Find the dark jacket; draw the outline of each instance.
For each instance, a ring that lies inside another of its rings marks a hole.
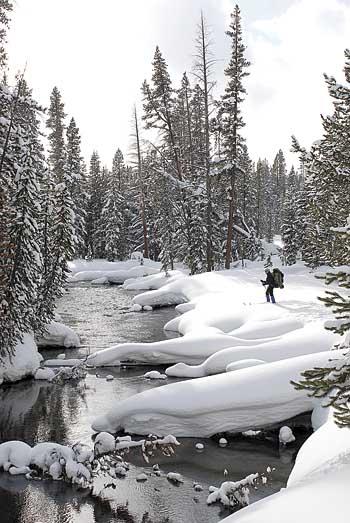
[[[268,272],[266,276],[266,280],[265,281],[261,280],[264,285],[267,285],[271,287],[275,287],[275,281],[272,273],[270,272]]]

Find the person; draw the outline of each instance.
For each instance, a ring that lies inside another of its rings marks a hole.
[[[272,303],[276,303],[275,300],[274,293],[273,295],[273,290],[275,286],[275,282],[274,277],[270,270],[266,269],[265,271],[266,275],[266,280],[261,280],[261,283],[265,286],[267,286],[266,291],[266,298],[267,302],[270,302],[270,297]]]

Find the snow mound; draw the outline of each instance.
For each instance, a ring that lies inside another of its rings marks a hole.
[[[156,433],[187,437],[207,437],[220,432],[239,432],[266,427],[312,409],[315,404],[305,390],[297,391],[289,382],[300,379],[300,373],[309,367],[329,365],[329,358],[341,357],[342,351],[330,351],[297,357],[209,377],[166,385],[160,388],[149,390],[120,401],[106,414],[95,419],[92,426],[95,431],[117,432],[122,429],[128,432],[138,434]]]
[[[55,377],[55,372],[51,369],[47,369],[41,368],[37,370],[34,376],[34,379],[39,380],[46,380],[50,381],[51,379]]]
[[[290,427],[286,426],[284,426],[280,428],[279,435],[279,441],[282,445],[286,445],[295,441],[295,437]]]
[[[15,382],[29,376],[33,376],[40,366],[40,356],[37,350],[37,346],[32,335],[26,333],[23,337],[22,342],[18,342],[14,350],[14,354],[11,358],[5,357],[0,366],[0,385],[5,382]]]
[[[265,361],[257,359],[247,359],[243,360],[240,360],[236,362],[230,363],[226,366],[225,371],[228,372],[239,370],[244,368],[251,367],[259,365],[266,363]]]
[[[201,364],[196,366],[191,367],[183,363],[178,364],[166,369],[167,376],[186,377],[200,377],[225,372],[227,365],[242,362],[242,360],[261,360],[264,362],[271,362],[290,358],[301,355],[330,350],[337,341],[339,341],[339,337],[331,332],[324,330],[322,323],[316,322],[310,324],[272,340],[272,341],[259,340],[259,344],[248,346],[238,346],[226,348],[218,351]],[[244,364],[240,363],[243,368]]]
[[[80,341],[78,335],[69,327],[57,321],[53,321],[46,326],[43,334],[37,337],[37,341],[38,347],[45,347],[50,346],[55,347],[76,348],[80,347]]]
[[[145,373],[143,376],[144,377],[149,379],[152,380],[156,379],[165,380],[167,379],[167,375],[165,374],[163,374],[158,371],[154,370],[155,371],[150,371]]]
[[[159,273],[159,266],[143,265],[136,265],[135,261],[132,266],[127,262],[121,265],[124,262],[119,262],[117,270],[109,269],[93,268],[89,267],[88,270],[84,270],[77,272],[69,278],[70,283],[83,282],[89,282],[96,284],[105,284],[107,283],[122,284],[127,280],[138,278],[141,278]],[[101,267],[97,263],[94,267]]]
[[[169,272],[167,276],[164,272],[160,272],[139,278],[134,278],[126,279],[122,287],[128,290],[155,290],[185,277],[184,273],[180,271],[175,270]]]
[[[107,277],[101,277],[96,279],[95,279],[91,281],[91,285],[105,285],[110,283]]]

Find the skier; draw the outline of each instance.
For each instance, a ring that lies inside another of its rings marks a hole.
[[[267,286],[266,293],[266,298],[267,302],[270,302],[270,297],[272,303],[275,303],[275,298],[273,294],[273,290],[276,285],[275,280],[273,275],[269,269],[265,269],[266,276],[266,280],[261,280],[261,283],[265,286]]]

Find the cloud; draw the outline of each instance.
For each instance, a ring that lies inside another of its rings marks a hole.
[[[299,0],[292,5],[281,15],[262,20],[256,20],[248,24],[246,34],[250,57],[252,63],[250,76],[247,81],[248,96],[245,104],[246,132],[249,147],[254,156],[268,156],[270,160],[272,147],[277,151],[280,147],[287,153],[290,148],[290,135],[295,134],[307,147],[322,134],[320,113],[326,114],[331,111],[331,105],[323,77],[323,72],[334,75],[343,82],[344,49],[349,45],[348,38],[350,31],[350,12],[346,5],[336,0]],[[297,158],[288,153],[288,161],[297,163]]]
[[[126,151],[129,143],[130,122],[133,104],[140,101],[140,87],[145,77],[149,78],[155,46],[159,45],[168,63],[176,86],[185,69],[190,70],[193,59],[195,30],[202,8],[212,28],[215,54],[218,59],[216,73],[218,79],[217,94],[222,90],[224,83],[223,70],[229,59],[230,43],[225,33],[234,4],[231,0],[91,0],[17,0],[10,34],[9,53],[14,72],[28,61],[28,80],[34,89],[34,95],[46,106],[54,84],[61,89],[67,113],[75,117],[81,131],[84,154],[88,158],[94,148],[98,149],[104,162],[110,164],[117,146]],[[252,157],[265,156],[272,160],[279,147],[288,152],[290,145],[290,134],[296,134],[302,143],[308,146],[322,133],[319,113],[329,113],[331,107],[322,76],[324,71],[342,80],[343,50],[349,45],[350,23],[349,0],[246,0],[241,4],[245,39],[252,64],[247,82],[248,95],[243,109],[246,122],[245,132]]]

